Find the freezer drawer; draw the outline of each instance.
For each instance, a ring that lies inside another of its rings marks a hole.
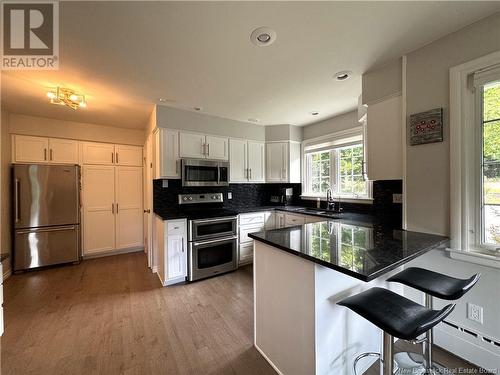
[[[80,232],[79,225],[68,225],[64,226],[60,226],[40,228],[35,228],[15,231],[14,271],[15,271],[56,264],[72,262],[80,260]]]

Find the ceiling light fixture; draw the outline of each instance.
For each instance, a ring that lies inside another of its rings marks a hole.
[[[194,107],[192,108],[196,111],[201,111],[202,109],[202,107]]]
[[[249,118],[248,121],[251,122],[255,123],[259,122],[259,119],[251,118]]]
[[[336,80],[341,81],[342,81],[346,80],[350,78],[352,74],[352,71],[344,70],[346,71],[341,71],[336,73],[335,76]]]
[[[74,110],[78,108],[85,108],[87,105],[85,100],[85,96],[74,91],[70,89],[59,87],[57,87],[47,92],[47,96],[50,100],[50,104],[64,105],[69,107]]]
[[[312,114],[311,115],[315,116],[319,115],[319,112],[315,111],[314,111],[310,113]]]
[[[263,26],[256,29],[251,33],[250,39],[255,45],[260,46],[268,46],[272,44],[276,39],[277,35],[275,31],[268,27]]]

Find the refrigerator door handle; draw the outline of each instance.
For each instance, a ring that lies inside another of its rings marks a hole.
[[[20,201],[19,197],[20,193],[20,180],[16,178],[15,180],[14,199],[15,219],[15,223],[18,223],[20,220]]]
[[[30,230],[26,230],[16,231],[16,234],[23,234],[36,233],[53,232],[62,231],[75,230],[75,226],[64,226],[62,227],[52,228],[34,229]]]

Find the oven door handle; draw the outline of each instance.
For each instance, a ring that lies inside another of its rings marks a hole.
[[[198,246],[202,245],[215,243],[220,242],[220,243],[225,242],[236,240],[238,239],[238,236],[234,236],[230,237],[219,239],[210,240],[198,242],[192,242],[193,246]]]
[[[236,220],[237,218],[237,216],[227,217],[227,216],[222,218],[206,219],[200,219],[192,220],[192,224],[207,223],[213,222],[228,221]]]

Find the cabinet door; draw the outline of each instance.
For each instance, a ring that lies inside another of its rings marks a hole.
[[[372,105],[369,105],[367,109],[367,116],[366,133],[368,178],[371,180],[380,180],[401,179],[403,175],[402,156],[403,143],[402,138],[403,131],[401,111],[402,106],[401,95]]]
[[[229,142],[228,138],[224,137],[208,136],[207,134],[206,139],[207,148],[206,146],[206,157],[209,159],[228,160],[228,142]]]
[[[142,180],[143,176],[141,167],[116,167],[115,172],[116,232],[116,249],[142,246],[143,222],[142,199]]]
[[[247,141],[243,140],[235,139],[230,139],[229,148],[230,146],[230,166],[229,170],[230,174],[230,182],[246,182],[248,177],[247,174]]]
[[[49,141],[49,161],[53,163],[57,163],[78,164],[78,141],[66,139],[60,139],[51,138]]]
[[[13,158],[13,162],[18,163],[28,163],[32,162],[36,163],[48,161],[48,138],[27,136],[15,135],[14,137]]]
[[[167,241],[167,280],[187,276],[187,260],[186,245],[185,241],[184,236],[180,235],[169,235]]]
[[[253,243],[244,243],[246,244],[241,244],[239,247],[239,265],[242,265],[250,263],[253,261]]]
[[[137,166],[139,167],[143,165],[143,148],[138,146],[120,145],[115,145],[115,164],[122,166]]]
[[[82,171],[83,209],[83,251],[85,255],[113,250],[115,247],[115,224],[114,201],[115,188],[114,177],[114,167],[110,166],[83,166]]]
[[[181,158],[205,158],[205,135],[196,134],[192,133],[185,133],[181,132],[179,136],[180,140],[179,153]]]
[[[248,161],[249,177],[249,181],[256,182],[264,182],[265,178],[265,152],[264,143],[260,142],[248,141]]]
[[[286,147],[286,143],[268,143],[266,146],[266,180],[269,182],[279,182],[286,181],[285,160]]]
[[[275,213],[275,219],[276,227],[277,229],[284,228],[285,226],[285,214],[283,213],[277,213],[279,212]]]
[[[276,214],[273,212],[266,212],[265,215],[265,230],[271,230],[276,228]]]
[[[92,142],[83,142],[81,148],[82,146],[82,163],[85,164],[108,165],[113,165],[115,162],[115,146],[112,144]]]
[[[159,157],[158,161],[160,168],[160,178],[180,178],[180,169],[179,146],[179,132],[165,129],[160,129],[159,131],[160,141],[158,157]]]

